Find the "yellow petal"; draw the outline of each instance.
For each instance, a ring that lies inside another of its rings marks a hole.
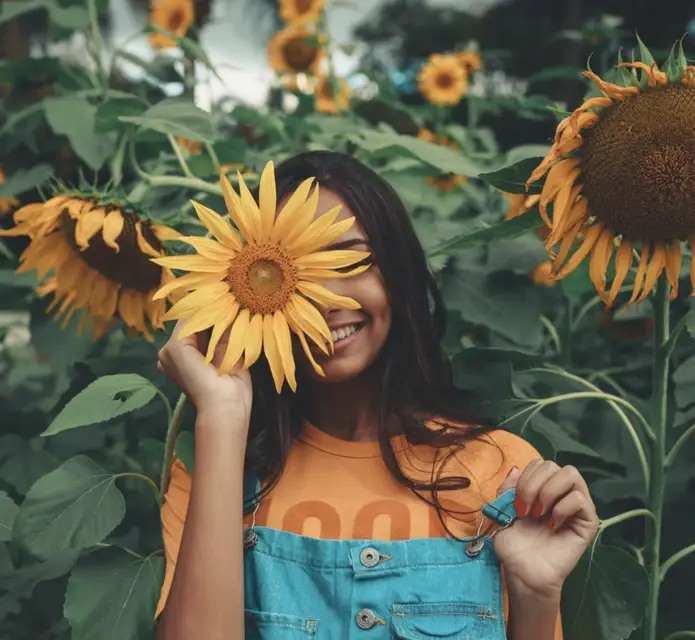
[[[182,298],[171,307],[165,316],[165,320],[169,320],[180,319],[195,312],[200,308],[214,304],[216,300],[228,294],[229,290],[226,284],[221,282],[208,285],[196,290]]]
[[[300,209],[305,203],[314,182],[314,178],[308,178],[301,183],[287,201],[278,215],[271,231],[270,240],[273,242],[277,242],[284,238],[297,221],[298,213]],[[309,217],[309,221],[313,219],[315,211]]]
[[[666,251],[663,243],[659,242],[655,244],[653,254],[647,269],[644,288],[642,294],[638,299],[638,303],[644,301],[656,284],[657,280],[664,270],[666,263]]]
[[[612,254],[614,234],[608,229],[604,229],[596,243],[591,255],[589,267],[589,272],[590,278],[596,289],[602,301],[606,302],[606,271]]]
[[[155,249],[144,236],[142,228],[142,221],[138,221],[135,226],[136,234],[136,239],[138,247],[143,254],[152,257],[156,257],[160,256],[162,252]]]
[[[634,86],[625,87],[610,83],[605,81],[592,71],[584,71],[581,75],[588,78],[593,81],[602,92],[608,97],[618,101],[622,101],[625,98],[639,93],[639,88]]]
[[[573,206],[577,199],[583,185],[572,185],[578,174],[579,170],[577,169],[577,174],[572,173],[568,178],[565,186],[560,189],[556,197],[553,207],[553,214],[552,227],[557,228],[573,209]]]
[[[259,187],[260,236],[265,242],[270,238],[271,232],[275,219],[277,204],[274,163],[270,160],[265,166],[261,175]]]
[[[285,376],[292,391],[296,391],[297,385],[295,375],[295,364],[292,351],[292,343],[289,328],[285,317],[281,311],[276,311],[273,317],[273,330],[277,345]]]
[[[642,244],[642,248],[637,272],[635,277],[632,295],[625,308],[626,308],[636,300],[640,292],[645,276],[651,250],[651,242],[645,240]]]
[[[254,364],[258,359],[262,351],[263,341],[263,316],[260,314],[254,314],[251,318],[248,331],[247,342],[245,351],[244,368],[248,368]]]
[[[633,263],[633,244],[630,240],[623,238],[616,254],[615,263],[615,276],[612,283],[607,302],[608,306],[613,305],[628,273]]]
[[[158,290],[153,296],[154,300],[162,299],[168,297],[174,291],[181,289],[185,289],[189,291],[200,287],[209,284],[222,281],[226,275],[226,271],[222,271],[217,273],[190,273],[175,279],[167,283]]]
[[[205,330],[215,325],[219,322],[227,315],[228,311],[229,305],[227,300],[219,300],[216,304],[203,307],[194,312],[185,322],[177,335],[178,339],[182,339]]]
[[[263,317],[263,333],[264,351],[275,383],[275,387],[278,394],[281,392],[285,376],[281,357],[274,330],[273,316],[267,315]]]
[[[102,230],[102,236],[106,245],[114,249],[118,253],[120,248],[116,241],[123,229],[124,225],[124,219],[120,210],[116,209],[109,212],[104,219]]]
[[[593,248],[604,229],[604,225],[600,223],[596,223],[588,228],[585,233],[583,242],[577,250],[571,257],[564,267],[560,270],[556,276],[557,279],[561,279],[576,269],[578,266]]]
[[[179,256],[170,256],[150,259],[152,262],[161,266],[173,269],[205,273],[213,273],[225,271],[228,265],[228,260],[220,260],[198,255],[181,255]]]
[[[304,255],[326,247],[336,240],[352,227],[355,221],[354,216],[333,224],[332,220],[339,212],[341,207],[336,207],[312,223],[307,231],[303,235],[290,245],[286,246],[288,252],[294,257]],[[329,214],[333,214],[330,217],[326,218]]]
[[[313,368],[317,373],[319,375],[323,377],[325,374],[322,368],[318,364],[314,358],[312,354],[308,344],[304,333],[298,330],[297,334],[304,352],[306,356]]]
[[[249,228],[250,240],[260,244],[268,239],[262,235],[261,216],[259,207],[252,195],[245,182],[241,173],[238,170],[237,175],[239,183],[239,192],[242,209],[246,212]]]
[[[191,201],[196,213],[203,224],[218,241],[232,250],[236,252],[241,250],[242,244],[236,233],[224,218],[211,209],[194,201]]]
[[[318,304],[331,308],[360,309],[361,305],[352,299],[347,297],[335,294],[325,287],[316,283],[305,281],[306,282],[299,281],[297,284],[298,291]]]
[[[303,269],[298,273],[300,280],[306,280],[314,282],[319,282],[334,279],[339,279],[357,276],[368,270],[371,266],[370,264],[366,264],[347,271],[337,271],[329,269]]]
[[[286,232],[281,236],[280,241],[283,245],[290,244],[305,233],[314,219],[317,211],[319,195],[319,187],[317,183],[307,199],[295,212],[291,223],[288,222]]]
[[[226,298],[228,306],[225,310],[225,313],[221,320],[216,323],[213,327],[208,345],[205,361],[209,364],[214,358],[216,348],[222,336],[236,318],[239,310],[239,305],[235,299]]]
[[[230,261],[235,257],[236,253],[226,246],[212,239],[199,236],[181,236],[179,240],[191,246],[202,256],[221,261],[225,260]]]
[[[229,214],[241,234],[247,242],[255,241],[255,236],[252,235],[253,228],[253,222],[250,218],[250,212],[245,211],[243,207],[240,199],[225,174],[221,174],[220,179],[223,195],[227,208]]]
[[[679,279],[682,263],[682,248],[679,240],[672,241],[671,246],[666,248],[666,273],[671,289],[669,299],[673,300],[678,297],[679,283]]]
[[[324,318],[315,306],[299,295],[294,295],[286,307],[286,309],[294,324],[308,335],[316,345],[328,354],[326,343],[332,350],[333,344],[330,330],[328,327]]]
[[[229,337],[229,341],[224,358],[219,368],[220,372],[224,374],[229,373],[239,362],[245,347],[249,325],[250,313],[248,309],[242,309],[239,313],[232,325]]]
[[[105,217],[105,210],[100,207],[88,212],[79,218],[75,230],[75,241],[83,250],[89,248],[89,241],[102,227]]]
[[[160,241],[169,241],[178,239],[181,235],[178,231],[165,225],[153,224],[152,223],[151,228],[156,236]]]
[[[546,240],[546,246],[550,247],[554,246],[565,237],[567,232],[578,225],[582,225],[589,219],[588,210],[588,201],[586,197],[581,197],[572,204],[569,204],[567,208],[569,212],[563,213]]]
[[[327,251],[317,252],[295,258],[295,264],[298,269],[307,268],[330,269],[337,269],[351,266],[361,261],[370,256],[370,252],[353,250],[331,250]]]

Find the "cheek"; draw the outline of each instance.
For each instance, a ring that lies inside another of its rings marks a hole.
[[[367,314],[374,326],[373,328],[380,333],[388,333],[391,322],[391,311],[386,290],[380,275],[376,272],[367,273],[361,285],[359,292],[356,291],[355,299],[362,305],[363,312]]]

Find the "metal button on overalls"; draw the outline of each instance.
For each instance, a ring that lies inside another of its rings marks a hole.
[[[373,611],[369,609],[361,609],[356,616],[356,620],[357,624],[360,628],[365,630],[373,627],[377,623],[377,618]]]
[[[361,551],[360,556],[360,561],[365,567],[370,568],[376,566],[379,562],[380,558],[380,554],[375,548],[371,547],[367,547]]]
[[[474,557],[480,554],[485,544],[485,538],[475,538],[477,539],[472,539],[466,544],[465,548],[466,554],[470,557]]]

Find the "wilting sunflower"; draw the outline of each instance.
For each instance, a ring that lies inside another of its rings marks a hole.
[[[472,73],[479,71],[482,67],[482,61],[479,52],[472,50],[465,50],[456,54],[458,61],[464,68],[469,77]]]
[[[590,277],[602,299],[609,306],[613,304],[633,263],[633,250],[639,249],[639,259],[630,303],[645,300],[664,271],[670,286],[670,298],[677,297],[682,255],[680,240],[687,240],[695,251],[695,147],[693,140],[695,85],[695,67],[673,60],[668,75],[654,65],[641,62],[619,63],[618,68],[626,70],[623,84],[608,83],[590,70],[582,74],[595,83],[603,95],[588,99],[559,125],[550,151],[528,179],[527,186],[547,175],[539,200],[539,210],[550,230],[545,246],[552,252],[554,277],[560,279],[572,272],[590,254]],[[606,270],[615,249],[615,277],[607,291]],[[570,250],[578,239],[581,244],[570,258]],[[695,289],[695,267],[693,263],[691,279]],[[547,211],[552,203],[552,219]],[[556,256],[551,250],[558,245]]]
[[[272,69],[280,73],[309,73],[318,76],[320,64],[324,56],[324,49],[317,33],[300,24],[292,24],[277,32],[268,45],[269,62]]]
[[[270,161],[261,174],[258,204],[239,173],[239,195],[225,176],[221,174],[221,185],[228,212],[239,233],[220,215],[198,203],[192,202],[201,221],[215,238],[183,237],[179,239],[193,247],[199,254],[152,259],[157,265],[191,272],[160,288],[153,298],[160,299],[180,290],[187,292],[165,315],[165,320],[181,319],[186,321],[180,333],[181,338],[212,328],[206,359],[209,363],[224,332],[230,329],[228,346],[219,370],[228,373],[242,358],[245,369],[252,365],[264,350],[279,394],[286,378],[291,389],[296,390],[295,365],[292,352],[291,331],[296,334],[308,359],[318,374],[324,375],[308,347],[307,336],[327,355],[333,345],[330,332],[322,315],[312,302],[333,307],[356,309],[360,306],[351,299],[334,294],[319,283],[324,280],[358,275],[370,265],[358,265],[346,272],[344,270],[367,258],[368,252],[349,250],[321,250],[353,226],[354,217],[335,223],[340,210],[339,205],[314,220],[317,208],[319,187],[309,178],[299,186],[276,217],[277,205],[274,166]]]
[[[468,77],[465,70],[459,61],[457,55],[447,55],[433,54],[423,66],[418,75],[418,86],[420,92],[428,102],[438,105],[456,105],[466,93],[468,86]]]
[[[347,110],[349,106],[349,100],[351,93],[350,87],[344,79],[340,78],[332,78],[325,76],[319,78],[315,88],[315,109],[321,113],[334,114]]]
[[[31,245],[21,254],[17,274],[37,269],[38,279],[44,281],[36,288],[39,295],[53,295],[49,312],[58,306],[57,317],[64,315],[63,327],[67,326],[75,311],[82,310],[79,331],[91,324],[95,339],[101,337],[119,316],[132,332],[142,333],[147,339],[152,339],[148,324],[155,329],[163,327],[163,319],[166,309],[166,299],[152,300],[152,293],[174,278],[171,271],[152,263],[149,258],[163,255],[162,241],[176,238],[179,234],[169,227],[153,224],[121,206],[78,195],[59,195],[45,202],[26,205],[14,214],[15,228],[0,232],[0,236],[29,236]]]
[[[508,220],[518,217],[538,205],[540,198],[540,194],[526,195],[528,194],[515,194],[503,192],[501,193],[509,200],[510,205],[505,215],[505,219]]]
[[[167,30],[181,37],[185,36],[194,21],[195,17],[193,0],[152,0],[150,16],[150,22],[154,25]],[[148,35],[151,45],[159,50],[176,46],[176,40],[161,33],[155,32]]]
[[[529,272],[529,278],[536,284],[541,286],[550,287],[555,286],[557,282],[552,273],[552,261],[543,261],[536,267]]]
[[[5,215],[11,212],[15,207],[19,205],[19,201],[13,197],[8,198],[0,198],[0,215]],[[0,184],[4,184],[6,180],[4,170],[0,169]]]
[[[280,15],[283,21],[290,23],[317,21],[324,6],[326,0],[280,0]]]
[[[440,174],[426,177],[426,182],[431,185],[437,188],[440,193],[450,193],[467,182],[466,176],[454,174]],[[460,151],[459,145],[452,141],[444,134],[437,135],[432,131],[423,127],[418,132],[416,137],[420,140],[447,147],[456,151]]]

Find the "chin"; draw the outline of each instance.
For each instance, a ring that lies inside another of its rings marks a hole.
[[[369,367],[366,363],[355,362],[353,359],[346,359],[342,362],[338,359],[328,359],[320,364],[325,374],[323,377],[318,375],[312,370],[312,377],[319,382],[326,384],[332,384],[348,382],[357,378]]]

